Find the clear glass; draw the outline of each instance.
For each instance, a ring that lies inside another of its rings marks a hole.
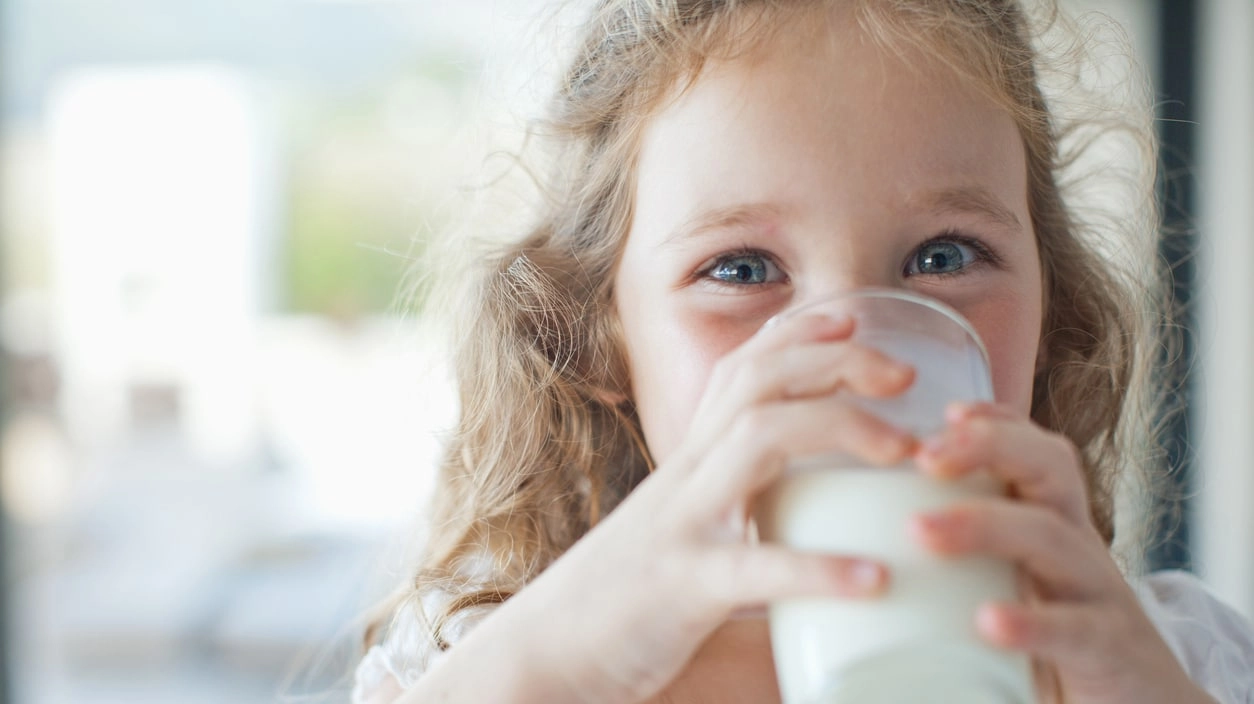
[[[946,482],[922,476],[910,462],[891,468],[873,467],[853,456],[831,454],[802,459],[764,496],[755,515],[759,539],[807,550],[869,557],[887,565],[893,575],[887,594],[872,600],[789,600],[770,604],[771,640],[784,704],[871,704],[909,702],[1016,704],[1033,701],[1029,659],[985,645],[975,631],[975,610],[984,601],[1014,599],[1017,593],[1013,565],[988,557],[941,558],[920,547],[906,533],[909,517],[972,497],[1000,493],[1004,487],[987,475]],[[973,328],[956,312],[937,301],[899,290],[863,289],[788,312],[788,316],[810,313],[847,314],[856,318],[853,339],[916,367],[916,381],[906,393],[890,399],[849,398],[886,420],[923,438],[944,427],[943,409],[952,401],[993,400],[987,353]]]

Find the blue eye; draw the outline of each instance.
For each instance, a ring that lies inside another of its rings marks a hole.
[[[734,285],[756,285],[770,283],[778,277],[777,267],[766,257],[759,254],[745,253],[721,258],[715,262],[708,275],[721,282]]]
[[[925,274],[923,275],[950,274],[955,273],[981,260],[982,254],[966,243],[960,243],[951,239],[943,239],[925,243],[914,252],[907,265],[906,274],[911,275]]]

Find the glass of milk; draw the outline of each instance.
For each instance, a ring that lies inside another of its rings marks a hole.
[[[990,557],[945,557],[932,554],[906,534],[910,517],[976,496],[1002,493],[1003,487],[989,476],[974,476],[958,481],[941,481],[921,475],[910,460],[897,467],[875,467],[853,456],[833,454],[807,458],[792,465],[785,477],[764,495],[754,514],[759,538],[804,550],[868,557],[888,566],[892,580],[884,597],[867,600],[785,600],[769,605],[772,648],[784,704],[1024,704],[1035,701],[1029,658],[985,644],[975,631],[975,611],[982,602],[1017,598],[1013,565]],[[951,401],[993,400],[987,353],[972,326],[955,311],[933,299],[890,289],[863,289],[787,313],[843,313],[855,317],[853,339],[916,367],[916,381],[904,394],[888,399],[849,398],[883,419],[922,438],[944,428],[944,407]]]

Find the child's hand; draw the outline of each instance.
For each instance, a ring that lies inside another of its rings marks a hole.
[[[993,644],[1030,653],[1056,672],[1056,683],[1042,682],[1048,695],[1068,704],[1109,703],[1150,704],[1213,701],[1190,680],[1141,607],[1092,522],[1079,454],[1070,442],[995,404],[952,406],[946,430],[923,444],[915,455],[920,469],[936,477],[954,478],[982,468],[1007,482],[1012,498],[974,502],[920,518],[913,527],[921,540],[932,549],[946,554],[987,553],[1016,561],[1028,578],[1032,597],[1027,604],[987,604],[977,615],[978,630]]]
[[[866,598],[884,590],[886,575],[882,566],[845,557],[795,552],[776,545],[752,545],[746,541],[747,512],[756,495],[778,478],[791,458],[827,451],[850,452],[882,465],[908,459],[916,440],[853,406],[836,389],[867,396],[889,396],[903,392],[913,380],[913,370],[849,340],[854,323],[812,316],[789,319],[760,332],[716,364],[684,441],[616,510],[530,585],[501,608],[534,627],[532,666],[559,672],[563,685],[550,699],[636,703],[659,692],[678,675],[703,641],[737,609],[783,598],[812,596]],[[765,682],[766,691],[775,692],[775,682]]]

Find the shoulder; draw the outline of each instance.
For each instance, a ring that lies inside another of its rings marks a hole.
[[[1152,574],[1130,581],[1144,609],[1192,679],[1225,704],[1242,704],[1254,702],[1254,625],[1234,609],[1215,597],[1201,581],[1190,573],[1179,571],[1165,571]]]
[[[446,592],[430,592],[423,599],[406,602],[396,609],[380,641],[366,652],[355,671],[352,699],[353,704],[370,704],[390,701],[414,685],[420,676],[434,665],[444,653],[446,648],[462,638],[469,629],[479,622],[489,609],[482,607],[462,610],[449,620],[442,630],[443,646],[439,641],[431,624],[452,597]]]

